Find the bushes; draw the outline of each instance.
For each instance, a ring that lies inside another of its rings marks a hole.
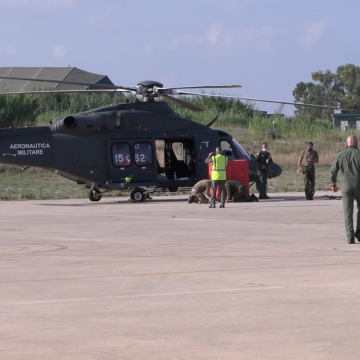
[[[275,120],[275,128],[276,136],[281,138],[296,137],[301,137],[317,138],[329,136],[333,131],[333,127],[331,122],[327,120],[317,119],[313,120],[311,116],[307,115],[300,115],[293,117],[286,118],[281,116],[274,116],[270,118],[262,117],[257,115],[250,119],[249,126],[250,131],[256,134],[265,134],[266,130],[272,130],[273,122]]]
[[[36,122],[36,118],[38,111],[39,105],[38,101],[36,97],[32,95],[5,95],[0,97],[0,127],[19,126],[32,125]]]
[[[105,93],[79,93],[75,94],[63,93],[65,94],[57,93],[52,94],[46,93],[48,94],[42,94],[36,95],[39,103],[39,115],[50,113],[63,114],[61,115],[83,112],[90,109],[99,107],[113,103],[119,103],[125,101],[125,96],[120,93],[111,94]]]
[[[90,109],[99,107],[113,103],[119,103],[125,100],[124,94],[119,93],[113,94],[99,93],[57,94],[59,93],[49,94],[48,93],[33,95],[4,95],[0,96],[0,128],[11,127],[30,126],[36,123],[41,124],[48,123],[56,116],[82,112]]]
[[[204,110],[204,113],[195,113],[181,106],[169,101],[168,103],[177,114],[183,117],[203,124],[207,124],[216,117],[219,116],[215,123],[214,127],[229,125],[240,125],[247,126],[251,117],[253,114],[253,109],[252,105],[244,103],[238,100],[222,98],[196,96],[194,97],[180,97],[180,99],[200,108],[200,109]]]

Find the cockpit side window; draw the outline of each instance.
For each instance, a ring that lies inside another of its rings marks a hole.
[[[111,148],[112,156],[112,160],[114,165],[123,167],[124,166],[130,166],[131,164],[130,146],[126,143],[114,143]]]
[[[152,146],[150,143],[144,142],[140,142],[142,143],[135,143],[134,146],[134,156],[135,164],[142,167],[151,165],[153,162]]]
[[[237,153],[240,157],[240,159],[244,159],[249,161],[250,160],[250,156],[248,152],[233,138],[232,141],[234,145],[234,147]]]
[[[221,147],[223,152],[224,153],[222,154],[227,156],[230,161],[235,160],[236,158],[231,145],[228,141],[221,141],[220,144]]]

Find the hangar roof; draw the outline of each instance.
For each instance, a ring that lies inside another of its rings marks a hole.
[[[108,76],[92,73],[73,67],[0,67],[0,76],[23,77],[30,78],[75,81],[98,84],[104,84],[113,85]],[[62,84],[50,82],[42,82],[18,80],[12,80],[0,79],[0,92],[12,91],[13,92],[20,91],[43,90],[62,90],[66,89],[75,90],[82,90],[90,87],[79,85]]]

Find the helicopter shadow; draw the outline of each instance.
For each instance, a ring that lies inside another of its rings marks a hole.
[[[82,207],[95,206],[116,205],[120,205],[145,204],[160,203],[181,202],[185,202],[188,200],[184,198],[174,199],[175,198],[170,199],[160,198],[162,199],[157,199],[153,198],[152,200],[143,202],[134,202],[127,200],[125,201],[121,200],[117,200],[105,202],[95,202],[97,203],[89,202],[79,203],[75,204],[57,203],[45,203],[37,204],[35,205],[42,206],[48,206],[69,207]]]

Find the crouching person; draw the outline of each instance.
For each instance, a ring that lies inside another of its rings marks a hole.
[[[254,200],[249,196],[246,197],[245,195],[248,189],[246,185],[245,185],[240,182],[233,180],[227,180],[225,184],[226,191],[227,195],[226,202],[231,202],[229,201],[236,202],[250,202]]]
[[[189,198],[188,203],[197,202],[195,203],[206,204],[209,202],[209,197],[211,196],[210,192],[211,184],[211,180],[204,179],[196,183],[193,187],[191,191],[191,195]]]

